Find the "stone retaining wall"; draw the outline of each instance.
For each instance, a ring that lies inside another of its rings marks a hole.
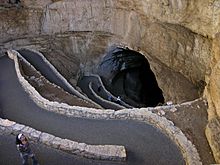
[[[26,135],[32,141],[37,143],[41,143],[47,146],[64,151],[70,153],[88,158],[102,160],[126,161],[126,151],[124,146],[108,145],[90,145],[83,143],[79,143],[71,140],[59,138],[47,133],[43,132],[41,132],[30,127],[7,120],[3,119],[0,118],[0,134],[11,134],[16,135],[20,133],[22,133]]]
[[[95,105],[101,108],[98,104],[94,102],[85,96],[83,95],[79,92],[71,85],[70,84],[57,70],[41,53],[35,50],[30,49],[26,48],[24,49],[26,49],[33,52],[34,53],[35,53],[42,58],[45,63],[46,63],[49,68],[51,68],[56,75],[58,77],[60,77],[58,78],[62,80],[62,81],[68,88],[69,89],[77,96],[78,96],[78,97],[90,102]],[[18,55],[19,57],[19,52]],[[22,56],[21,54],[20,56]]]
[[[108,119],[135,120],[144,122],[149,123],[155,126],[168,135],[179,147],[187,164],[192,165],[198,165],[202,164],[198,153],[195,147],[186,137],[179,128],[175,127],[173,122],[169,121],[165,117],[161,117],[151,112],[152,108],[141,108],[125,109],[117,111],[111,110],[101,110],[90,108],[71,106],[63,103],[51,102],[42,97],[22,76],[19,69],[17,58],[17,52],[12,50],[13,51],[8,51],[8,56],[13,59],[15,63],[15,67],[18,78],[25,90],[30,96],[38,105],[46,110],[50,111],[71,117],[93,118],[98,119]],[[168,109],[175,108],[175,106],[167,106],[162,108],[164,110]]]
[[[105,93],[109,96],[110,96],[115,100],[117,100],[117,97],[116,97],[106,89],[99,75],[93,74],[88,74],[88,76],[92,76],[97,78]],[[121,99],[121,103],[123,107],[124,106],[128,108],[134,108],[123,101]]]
[[[124,109],[125,107],[110,101],[104,99],[98,95],[96,93],[93,89],[92,87],[93,83],[91,81],[89,84],[89,88],[95,98],[96,97],[99,101],[100,99],[100,103],[101,102],[108,104],[112,106],[112,108],[115,107],[117,109]]]

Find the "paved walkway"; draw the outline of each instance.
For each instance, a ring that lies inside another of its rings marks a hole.
[[[87,159],[73,155],[54,149],[45,146],[40,144],[35,144],[31,143],[31,147],[36,156],[39,161],[40,165],[100,165],[104,164],[107,165],[123,165],[123,163],[112,162],[108,161],[99,161],[95,160]],[[15,140],[15,136],[11,135],[0,135],[0,164],[3,165],[22,165],[21,160],[19,154],[16,149]],[[30,163],[31,165],[31,160]]]
[[[22,49],[18,51],[26,60],[30,63],[45,77],[51,82],[59,86],[69,93],[83,99],[86,96],[81,96],[78,91],[73,88],[67,81],[65,82],[63,81],[64,77],[63,78],[63,79],[57,75],[52,68],[50,68],[47,64],[43,59],[43,58],[36,53],[27,49]],[[69,85],[66,84],[68,83]]]
[[[92,77],[84,76],[78,83],[78,85],[81,89],[89,98],[103,107],[103,108],[108,109],[113,109],[115,110],[124,109],[120,107],[119,108],[118,104],[112,104],[112,102],[108,101],[109,100],[104,101],[100,99],[99,98],[94,96],[92,92],[89,88],[89,83],[92,82],[92,87],[92,90],[95,85],[95,83],[94,84],[93,82],[95,82],[94,78],[96,77]],[[96,93],[97,95],[101,97],[99,94],[104,92],[99,92],[101,93]],[[94,92],[96,92],[95,90]]]
[[[89,95],[89,91],[90,92],[88,87],[90,82],[92,82],[92,88],[96,94],[105,100],[109,101],[109,97],[111,97],[112,100],[110,101],[116,104],[118,104],[117,102],[117,98],[110,93],[111,92],[107,93],[105,88],[104,90],[104,86],[101,83],[99,79],[95,76],[83,76],[81,80],[78,83],[78,84],[80,87],[84,92],[84,93],[88,93]],[[125,108],[133,108],[133,107],[127,104],[122,101],[121,100],[119,105],[124,107]],[[93,95],[92,98],[90,99],[93,99]],[[114,107],[111,108],[114,109]]]
[[[52,113],[38,107],[28,96],[24,91],[19,82],[16,75],[13,61],[8,58],[5,56],[0,59],[0,108],[2,111],[2,117],[30,126],[38,130],[52,134],[56,136],[90,144],[117,144],[126,146],[128,159],[124,164],[133,165],[147,165],[145,164],[154,165],[163,164],[176,165],[185,164],[185,163],[179,150],[174,143],[157,129],[149,125],[143,123],[131,121],[110,120],[106,121],[102,120],[96,120],[73,118],[69,118],[58,114]],[[39,150],[38,155],[48,151],[49,157],[55,157],[56,153],[51,149],[47,149],[47,151]],[[11,152],[10,151],[5,151],[5,147],[0,147],[0,152]],[[7,158],[1,156],[0,160],[5,162]],[[57,160],[57,163],[64,164],[62,160]],[[96,164],[106,164],[106,162],[101,162]],[[84,164],[83,160],[77,165]],[[52,162],[48,162],[48,164],[53,164],[53,160]],[[11,161],[11,157],[8,161]]]

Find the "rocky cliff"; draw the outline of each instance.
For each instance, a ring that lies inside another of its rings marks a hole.
[[[126,46],[144,55],[148,60],[160,87],[163,91],[166,102],[171,100],[177,103],[195,99],[199,95],[203,94],[208,101],[209,109],[208,108],[209,122],[206,131],[207,136],[217,162],[220,163],[220,145],[218,140],[220,137],[218,124],[220,120],[220,82],[220,37],[219,33],[220,29],[220,0],[108,0],[40,0],[36,1],[28,0],[22,0],[20,4],[13,3],[9,4],[4,0],[0,2],[0,51],[3,52],[7,49],[12,48],[17,49],[26,47],[36,49],[44,53],[47,57],[67,79],[76,78],[80,71],[87,72],[95,72],[95,67],[110,46],[115,45]]]

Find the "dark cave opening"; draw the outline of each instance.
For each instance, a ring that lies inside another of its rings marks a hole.
[[[164,99],[162,90],[158,86],[156,78],[150,67],[150,65],[146,58],[141,54],[135,51],[129,49],[119,48],[118,47],[109,51],[103,59],[98,68],[98,73],[103,81],[103,82],[106,87],[112,94],[116,96],[120,96],[122,100],[126,102],[135,107],[152,107],[156,106],[161,103],[162,104],[164,103]]]

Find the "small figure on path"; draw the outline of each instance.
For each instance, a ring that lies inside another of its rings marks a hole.
[[[22,164],[24,165],[28,165],[28,159],[29,157],[32,158],[33,165],[39,165],[37,159],[36,160],[35,156],[31,150],[29,142],[27,138],[24,134],[21,133],[17,135],[16,138],[16,145],[18,150],[20,154],[20,156],[22,160]]]
[[[110,101],[112,101],[112,96],[110,94],[108,97],[109,102]]]
[[[116,100],[116,103],[121,104],[121,99],[119,95]]]

